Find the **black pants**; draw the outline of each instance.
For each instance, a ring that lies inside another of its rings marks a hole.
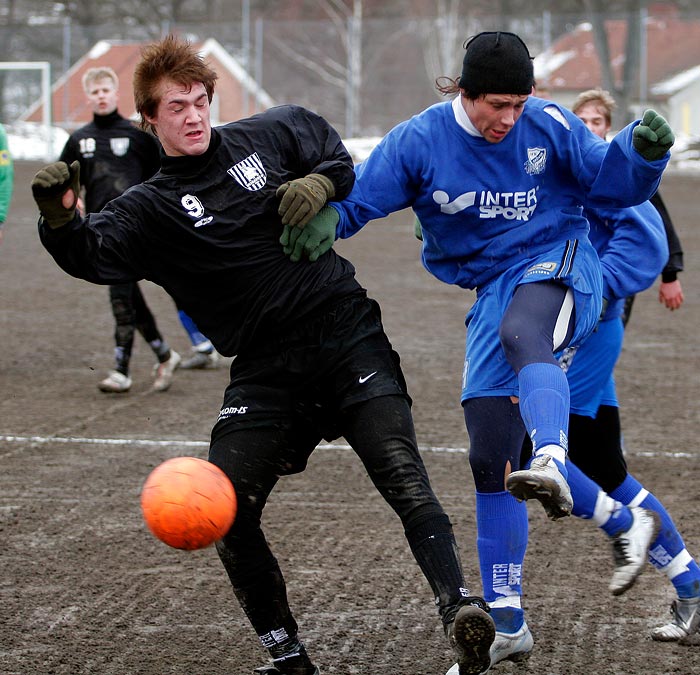
[[[232,365],[232,381],[226,393],[222,417],[213,430],[209,459],[224,470],[236,488],[238,507],[235,523],[217,547],[236,596],[265,647],[270,647],[296,635],[297,627],[289,606],[283,576],[261,528],[262,514],[267,498],[281,476],[303,469],[315,445],[333,428],[332,437],[344,436],[361,460],[372,482],[400,519],[413,554],[434,591],[443,621],[450,621],[466,592],[451,524],[433,492],[417,445],[409,403],[398,360],[385,336],[376,303],[364,298],[354,298],[297,328],[276,342],[277,350],[264,347],[254,356],[239,355]]]
[[[574,414],[570,415],[569,444],[569,458],[585,474],[600,486],[606,493],[611,493],[623,483],[627,476],[627,467],[622,446],[622,442],[619,409],[614,406],[606,406],[600,405],[595,418]]]
[[[160,362],[167,360],[168,350],[158,329],[153,315],[147,305],[138,284],[134,283],[111,285],[108,289],[112,311],[115,321],[115,352],[116,370],[128,376],[129,371],[129,365],[133,347],[135,332],[139,332],[152,349]]]

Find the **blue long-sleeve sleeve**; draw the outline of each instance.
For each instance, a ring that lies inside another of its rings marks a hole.
[[[668,258],[668,246],[662,220],[655,208],[648,201],[640,205],[624,209],[606,210],[593,210],[587,214],[591,225],[590,238],[599,255],[602,268],[604,296],[611,302],[643,291],[652,285],[662,270]]]
[[[588,225],[583,208],[618,208],[643,203],[654,193],[669,157],[648,163],[632,147],[632,123],[609,144],[591,134],[582,122],[568,111],[548,101],[530,97],[517,123],[499,144],[490,143],[470,132],[459,100],[436,105],[392,129],[356,171],[356,183],[348,198],[333,205],[341,214],[336,234],[342,238],[354,235],[367,222],[411,206],[423,225],[423,264],[440,280],[471,289],[489,281],[518,260],[536,257],[558,242],[587,236]]]

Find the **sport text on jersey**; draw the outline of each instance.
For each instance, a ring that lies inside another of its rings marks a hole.
[[[434,201],[440,205],[441,213],[454,214],[476,205],[479,210],[479,218],[486,219],[501,217],[507,220],[515,220],[526,221],[530,219],[537,206],[537,192],[540,188],[536,187],[526,191],[500,192],[493,192],[489,190],[478,192],[473,191],[464,193],[451,200],[449,196],[445,191],[437,190],[432,195]]]

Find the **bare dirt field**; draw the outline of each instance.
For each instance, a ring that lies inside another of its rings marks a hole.
[[[0,356],[0,675],[250,675],[266,656],[238,606],[213,548],[190,553],[170,549],[150,535],[141,518],[138,493],[151,468],[177,454],[206,457],[209,434],[228,378],[227,369],[180,372],[168,393],[150,392],[152,355],[137,337],[130,394],[102,395],[95,386],[111,365],[113,327],[106,289],[73,279],[61,272],[39,244],[29,183],[39,164],[17,163],[15,195],[0,252],[0,322],[4,347]],[[396,518],[373,489],[357,458],[341,443],[317,449],[304,473],[282,480],[266,508],[266,532],[286,574],[291,601],[307,647],[325,675],[441,675],[453,664],[427,586],[411,556]],[[536,645],[527,665],[500,664],[493,670],[500,675],[691,675],[700,673],[700,646],[652,643],[648,631],[665,619],[674,589],[650,565],[635,587],[617,599],[606,591],[613,562],[607,539],[589,523],[572,519],[551,523],[538,504],[530,505],[531,535],[524,576],[526,612]],[[687,300],[680,311],[671,313],[656,302],[657,286],[637,299],[617,375],[630,470],[663,501],[676,520],[692,555],[700,554],[699,352],[700,316],[700,231],[697,212],[700,177],[668,174],[661,189],[685,246],[686,269],[681,277]],[[467,439],[458,399],[463,347],[463,318],[473,294],[442,285],[422,270],[408,212],[368,226],[359,236],[336,246],[356,264],[359,279],[382,304],[386,328],[402,359],[413,399],[418,436],[434,487],[453,520],[471,590],[481,592],[475,542],[473,486],[466,458]],[[176,350],[186,353],[189,345],[171,300],[158,288],[145,282],[143,289],[163,331]]]

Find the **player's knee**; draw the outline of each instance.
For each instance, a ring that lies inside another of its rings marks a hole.
[[[522,338],[529,332],[522,315],[514,312],[507,312],[504,316],[499,326],[499,339],[502,346],[506,353],[517,351],[520,347],[522,343]]]
[[[551,336],[548,335],[528,317],[521,314],[508,312],[504,317],[499,327],[499,339],[507,361],[517,373],[526,365],[537,362],[546,362],[552,360],[552,345]]]
[[[507,459],[502,457],[494,457],[492,453],[481,451],[478,448],[472,447],[469,453],[469,462],[473,477],[476,491],[480,493],[485,493],[500,492],[504,490],[505,479],[510,470],[516,467],[510,467]]]
[[[127,303],[120,299],[113,299],[111,303],[112,311],[115,320],[118,325],[131,325],[135,323],[135,314],[131,307]]]

